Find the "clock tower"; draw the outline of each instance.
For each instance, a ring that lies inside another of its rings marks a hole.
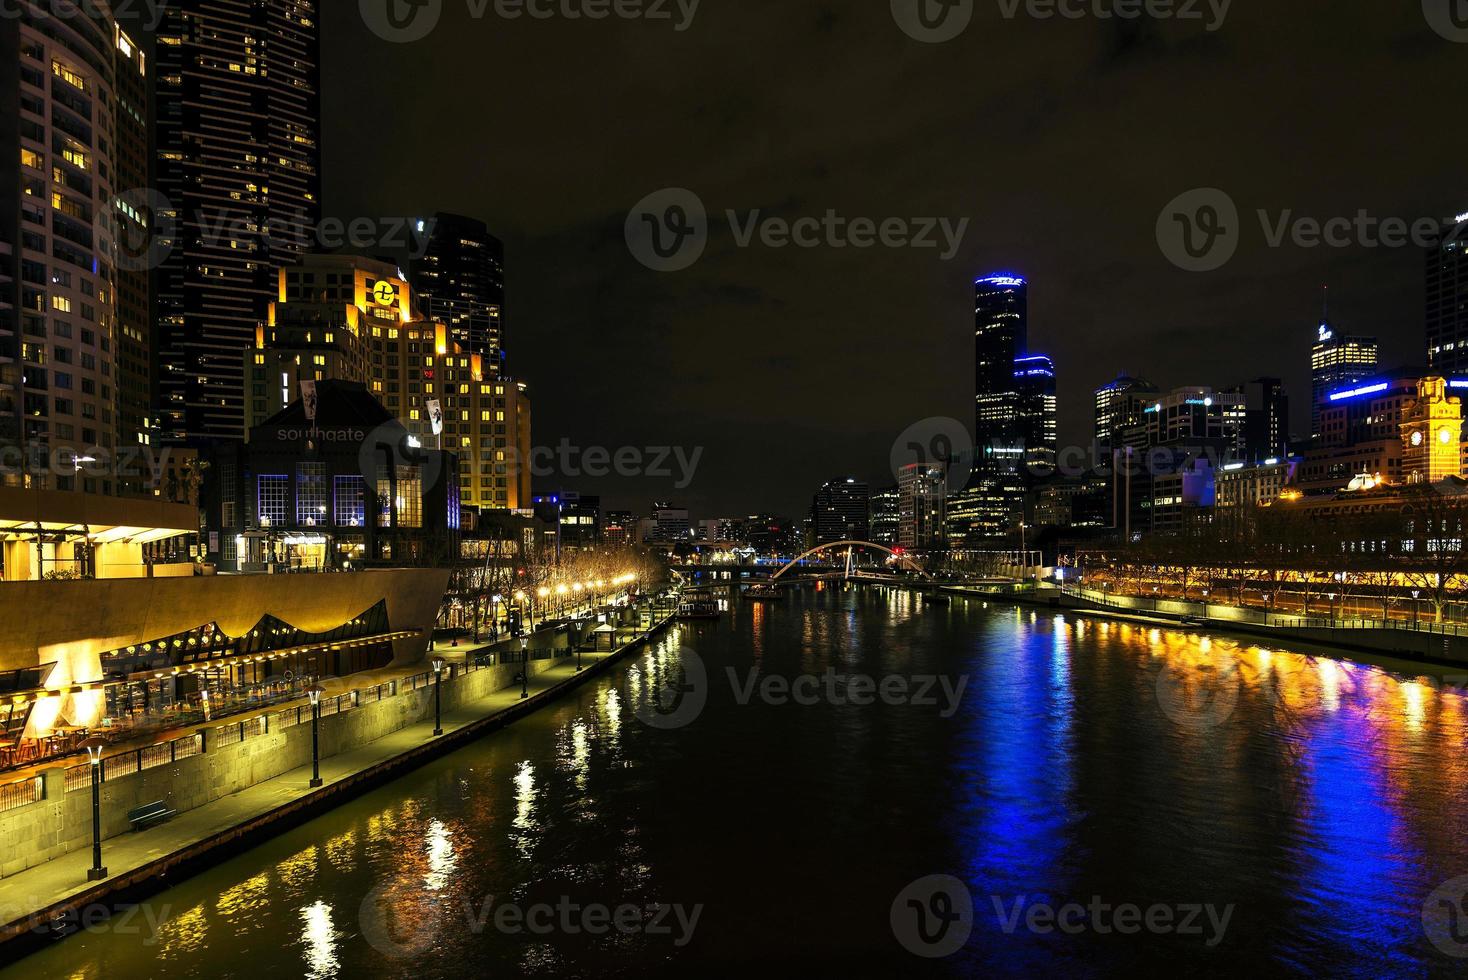
[[[1403,441],[1403,475],[1410,482],[1438,482],[1450,476],[1461,476],[1463,468],[1463,423],[1461,402],[1458,397],[1447,395],[1447,381],[1440,377],[1422,377],[1418,383],[1417,399],[1404,409],[1400,428]]]

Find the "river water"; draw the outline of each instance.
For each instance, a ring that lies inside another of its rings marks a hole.
[[[734,603],[722,621],[681,625],[595,682],[530,718],[161,893],[133,913],[81,932],[21,962],[4,977],[422,977],[679,975],[1104,976],[1135,972],[1464,976],[1468,944],[1468,701],[1431,668],[1356,660],[1196,634],[963,600],[944,606],[878,587],[804,587],[776,604]]]

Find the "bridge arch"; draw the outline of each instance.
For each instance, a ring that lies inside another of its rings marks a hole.
[[[770,582],[777,581],[792,568],[807,558],[825,551],[844,548],[865,548],[877,550],[886,553],[924,577],[933,578],[921,565],[904,555],[880,544],[865,541],[847,540],[819,545],[804,552],[789,562],[771,577]]]

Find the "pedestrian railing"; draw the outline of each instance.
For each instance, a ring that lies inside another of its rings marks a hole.
[[[0,812],[7,812],[43,800],[44,788],[42,778],[38,776],[25,779],[21,781],[0,786]]]
[[[125,751],[102,758],[100,778],[104,782],[173,763],[222,747],[311,721],[311,705],[297,704],[283,710],[221,724],[162,742]],[[403,678],[321,699],[319,705],[321,717],[335,715],[403,693],[426,689],[434,683],[434,672],[429,670]],[[0,785],[0,813],[16,809],[44,799],[43,777],[35,776]],[[442,675],[444,681],[503,663],[514,664],[520,661],[518,651],[479,651],[467,656],[464,665],[447,665]],[[63,768],[64,793],[91,788],[92,763],[87,762]],[[530,650],[532,660],[572,656],[571,650]]]
[[[1192,615],[1225,623],[1231,622],[1287,629],[1335,629],[1392,630],[1446,636],[1468,636],[1468,627],[1462,624],[1353,617],[1298,616],[1266,612],[1220,603],[1206,603],[1162,597],[1122,596],[1065,585],[1061,591],[1065,595],[1112,608],[1137,612],[1162,612],[1178,616]],[[1187,607],[1189,611],[1182,612],[1160,608],[1162,604],[1177,607]],[[1227,610],[1227,616],[1212,615]]]

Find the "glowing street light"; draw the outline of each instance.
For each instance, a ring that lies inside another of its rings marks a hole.
[[[320,703],[321,696],[325,693],[325,689],[318,684],[314,684],[307,691],[312,713],[312,777],[308,786],[315,788],[323,785],[319,768],[319,737]]]
[[[100,787],[102,756],[102,750],[106,744],[105,740],[97,736],[92,736],[82,743],[88,754],[91,771],[93,821],[93,861],[88,873],[88,881],[95,881],[107,878],[108,869],[102,865],[100,803]]]
[[[435,716],[435,727],[433,733],[434,737],[443,736],[441,721],[441,697],[442,677],[446,662],[441,658],[434,658],[432,662],[433,671],[435,675],[434,692]]]

